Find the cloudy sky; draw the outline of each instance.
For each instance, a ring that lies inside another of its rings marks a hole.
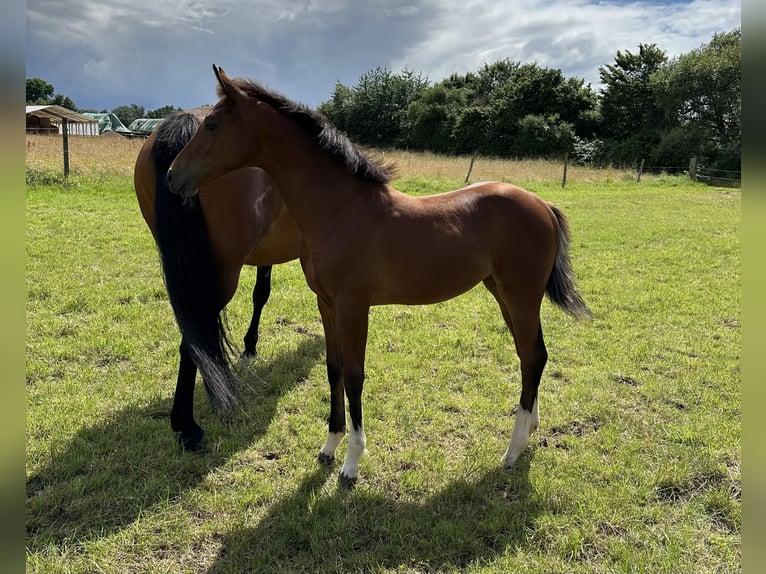
[[[655,43],[672,58],[699,47],[717,33],[740,26],[741,2],[736,0],[387,0],[112,0],[102,3],[91,0],[26,0],[26,77],[39,77],[53,85],[56,92],[71,98],[79,108],[110,109],[120,105],[138,104],[149,110],[168,105],[187,108],[216,102],[212,63],[222,66],[230,76],[250,77],[312,107],[329,98],[337,80],[352,87],[363,72],[382,66],[398,73],[406,67],[436,82],[455,72],[477,71],[482,65],[506,58],[562,70],[566,77],[578,77],[598,87],[600,66],[613,63],[617,50],[637,52],[639,43]]]

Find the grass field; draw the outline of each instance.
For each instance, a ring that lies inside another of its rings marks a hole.
[[[550,357],[540,391],[541,426],[514,472],[500,468],[520,390],[518,364],[496,303],[481,287],[447,303],[424,307],[387,306],[371,310],[365,395],[368,454],[361,460],[359,485],[350,492],[337,488],[338,467],[328,470],[315,463],[329,411],[322,331],[313,297],[296,262],[275,267],[271,300],[263,313],[259,360],[239,367],[253,389],[242,410],[226,423],[216,420],[200,388],[194,409],[207,432],[207,448],[201,455],[179,452],[168,419],[176,375],[178,335],[161,280],[156,252],[132,192],[130,149],[91,163],[78,160],[66,185],[28,142],[27,239],[27,571],[39,573],[326,572],[568,572],[727,573],[740,571],[741,506],[740,341],[740,193],[667,177],[651,177],[636,186],[633,175],[607,172],[571,176],[563,191],[558,170],[549,176],[521,163],[478,161],[471,179],[513,179],[563,208],[573,227],[572,259],[582,292],[595,314],[593,321],[576,322],[546,302],[542,313]],[[462,186],[468,160],[454,173],[454,159],[400,155],[397,188],[416,195]],[[247,269],[227,314],[236,339],[245,334],[255,270]]]

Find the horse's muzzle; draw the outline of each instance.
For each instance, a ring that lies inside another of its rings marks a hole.
[[[181,173],[180,177],[172,168],[167,171],[166,177],[169,189],[173,193],[185,197],[191,197],[197,194],[197,190],[196,186],[191,185],[189,181],[184,179]]]

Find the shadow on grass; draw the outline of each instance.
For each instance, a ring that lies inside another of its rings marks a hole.
[[[62,448],[52,448],[51,462],[27,479],[26,521],[28,550],[34,552],[52,545],[76,545],[119,530],[131,523],[154,505],[166,503],[199,483],[202,478],[265,433],[275,414],[279,398],[307,376],[324,352],[324,340],[312,334],[293,351],[285,354],[268,364],[257,364],[249,367],[256,377],[268,382],[253,384],[253,393],[247,393],[242,411],[233,415],[225,425],[213,417],[199,379],[195,410],[206,432],[207,446],[198,454],[182,452],[170,427],[169,414],[172,397],[160,400],[141,408],[130,406],[116,412],[105,422],[84,429]]]
[[[275,503],[256,528],[235,532],[225,537],[218,555],[208,574],[247,572],[350,572],[408,568],[429,571],[462,569],[477,561],[490,560],[508,549],[525,544],[526,536],[542,510],[540,501],[533,494],[528,475],[532,454],[528,451],[518,462],[513,472],[498,468],[477,476],[455,481],[421,503],[396,502],[388,495],[371,492],[360,486],[350,492],[339,488],[328,495],[321,492],[326,481],[336,481],[337,470],[320,466],[304,479],[297,491],[282,501]]]

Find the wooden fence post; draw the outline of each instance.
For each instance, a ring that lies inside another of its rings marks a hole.
[[[640,183],[640,181],[645,162],[645,159],[642,159],[638,170],[636,183]]]
[[[70,168],[69,163],[69,152],[68,129],[68,118],[62,118],[63,151],[64,173],[65,178],[69,175]]]
[[[697,157],[693,157],[690,161],[689,170],[689,175],[691,179],[696,181],[697,169]]]
[[[567,176],[568,160],[568,151],[566,151],[564,157],[564,165],[563,170],[562,185],[562,189],[565,187],[566,183]]]
[[[472,155],[467,174],[465,179],[465,183],[467,184],[469,180],[472,170],[477,153],[477,150],[475,150]]]

